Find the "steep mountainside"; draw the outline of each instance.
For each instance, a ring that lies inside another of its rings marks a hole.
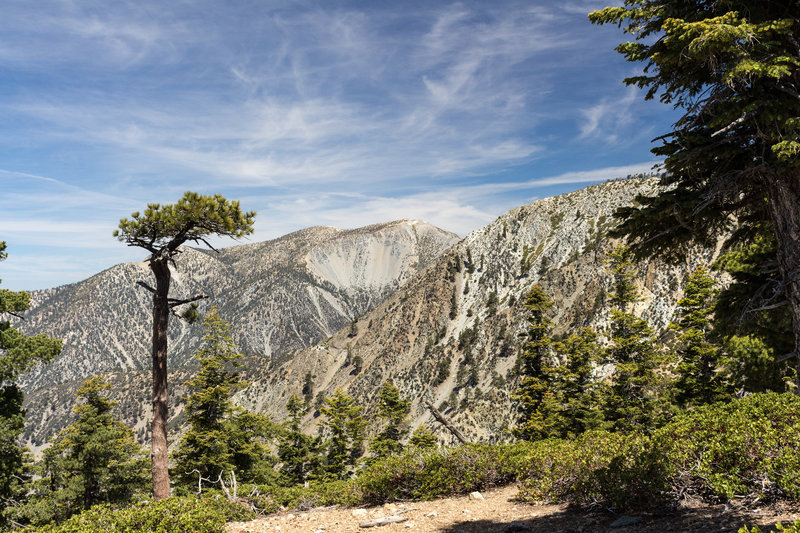
[[[201,311],[211,305],[219,306],[221,316],[232,323],[236,340],[244,353],[261,358],[292,352],[324,339],[385,299],[457,241],[458,236],[418,221],[396,221],[348,231],[327,227],[313,227],[271,241],[235,246],[217,252],[185,248],[178,259],[171,291],[172,297],[186,297],[200,292],[210,297],[201,303]],[[28,412],[26,437],[35,445],[69,419],[73,390],[84,378],[101,372],[109,375],[115,382],[114,394],[127,423],[143,428],[143,417],[148,417],[147,370],[150,366],[151,294],[135,285],[138,280],[153,284],[146,262],[117,265],[80,283],[32,293],[33,304],[21,326],[29,333],[44,333],[65,340],[62,354],[52,363],[38,369],[25,377]],[[170,321],[170,368],[177,369],[186,364],[202,339],[202,326]],[[171,383],[181,384],[180,372],[171,376]],[[172,393],[173,401],[180,398],[180,386]]]
[[[238,396],[241,403],[279,420],[285,418],[285,406],[291,393],[300,393],[306,372],[314,374],[315,407],[339,386],[345,389],[374,414],[378,389],[386,379],[392,379],[406,397],[412,399],[413,425],[428,424],[445,442],[453,439],[433,420],[421,400],[428,398],[454,421],[470,439],[501,438],[515,416],[510,395],[516,384],[512,370],[525,328],[524,294],[537,282],[556,300],[555,321],[561,331],[587,325],[603,325],[608,314],[606,294],[612,287],[604,262],[615,243],[606,236],[616,208],[633,203],[637,194],[654,192],[655,180],[631,179],[604,183],[562,196],[544,199],[508,212],[483,229],[473,232],[374,310],[359,319],[356,334],[344,329],[320,344],[303,350],[277,367],[273,365]],[[666,265],[655,259],[637,266],[643,299],[637,311],[662,331],[670,321],[687,276],[698,264],[711,262],[719,250],[699,249],[684,265]],[[364,361],[359,373],[351,363],[357,355]],[[316,420],[310,415],[307,420],[309,428]]]

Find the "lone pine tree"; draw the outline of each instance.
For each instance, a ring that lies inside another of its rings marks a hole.
[[[18,500],[23,489],[20,481],[25,474],[23,466],[25,450],[19,446],[18,441],[24,426],[23,394],[16,382],[19,377],[39,363],[49,362],[61,352],[61,341],[41,335],[27,336],[14,327],[8,317],[22,318],[22,313],[30,307],[30,295],[23,291],[18,292],[0,288],[0,511],[4,511],[9,504]],[[0,240],[0,261],[6,258],[6,243]],[[5,514],[0,512],[0,525],[5,524]]]
[[[167,382],[167,336],[169,315],[175,307],[194,302],[205,297],[200,295],[185,299],[170,298],[169,293],[171,278],[170,266],[176,266],[175,259],[180,252],[179,247],[187,242],[202,243],[213,249],[206,239],[214,235],[239,238],[252,233],[255,212],[242,212],[237,201],[230,202],[220,195],[204,196],[187,191],[177,203],[165,205],[149,204],[143,213],[133,212],[130,219],[124,218],[120,220],[119,227],[112,235],[129,246],[141,247],[149,252],[148,263],[156,283],[154,288],[143,282],[138,283],[152,293],[153,301],[152,369],[153,379],[152,463],[153,495],[156,500],[168,497],[170,493],[167,442],[168,399]],[[192,308],[188,310],[187,317],[191,317]]]

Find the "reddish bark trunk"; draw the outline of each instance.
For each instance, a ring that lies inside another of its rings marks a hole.
[[[153,387],[152,398],[153,408],[152,431],[152,450],[151,454],[152,466],[153,496],[156,501],[170,496],[170,487],[168,467],[167,434],[168,409],[167,404],[167,338],[168,320],[170,312],[168,298],[170,279],[169,267],[166,261],[151,261],[151,267],[156,279],[156,292],[153,296],[153,334],[152,367]]]
[[[767,191],[771,215],[778,244],[778,260],[781,277],[785,285],[785,293],[791,309],[795,346],[794,351],[797,372],[795,393],[800,395],[800,178],[791,175],[771,180],[767,185]]]

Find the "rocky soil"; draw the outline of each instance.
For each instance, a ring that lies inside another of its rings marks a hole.
[[[575,509],[565,505],[532,505],[516,501],[517,489],[514,485],[482,493],[483,500],[462,496],[424,502],[409,502],[357,509],[318,508],[303,512],[282,512],[254,521],[228,524],[227,533],[346,533],[360,531],[400,532],[485,533],[537,532],[542,533],[627,532],[736,532],[743,525],[757,525],[766,532],[779,521],[788,524],[800,519],[800,507],[783,504],[761,505],[732,502],[726,505],[706,505],[689,501],[677,509],[645,514],[615,514],[603,509]],[[366,528],[361,524],[387,517],[397,517],[404,521]]]

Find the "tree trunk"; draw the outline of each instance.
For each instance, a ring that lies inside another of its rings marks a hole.
[[[778,244],[778,260],[781,277],[784,284],[784,292],[790,305],[791,311],[795,344],[794,351],[797,372],[795,393],[800,395],[800,179],[793,175],[772,178],[767,184],[767,191],[771,215]]]
[[[153,295],[153,334],[152,367],[153,386],[152,397],[153,408],[152,431],[152,450],[151,455],[152,469],[153,496],[155,501],[170,497],[170,487],[168,467],[167,432],[168,409],[167,404],[167,342],[168,320],[170,312],[168,298],[170,279],[171,275],[167,261],[161,258],[156,258],[150,265],[156,279],[156,291]]]

